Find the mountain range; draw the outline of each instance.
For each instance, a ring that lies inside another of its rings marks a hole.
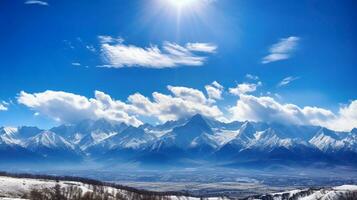
[[[5,127],[0,127],[0,162],[5,163],[66,163],[81,163],[87,161],[92,161],[100,163],[138,163],[144,165],[156,165],[181,166],[207,164],[225,166],[262,166],[274,164],[293,165],[317,164],[322,163],[334,165],[357,165],[357,128],[347,132],[337,132],[323,127],[313,126],[287,125],[275,123],[253,122],[234,122],[226,123],[207,118],[198,114],[189,118],[171,121],[158,125],[145,124],[138,127],[134,127],[123,123],[119,124],[102,119],[98,120],[85,120],[75,124],[66,124],[46,130],[24,126],[15,128]]]

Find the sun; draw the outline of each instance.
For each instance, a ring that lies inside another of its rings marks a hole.
[[[189,6],[194,4],[197,0],[168,0],[170,4],[176,7],[177,8],[181,8]]]

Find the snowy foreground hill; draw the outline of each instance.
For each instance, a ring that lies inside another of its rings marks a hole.
[[[199,198],[160,193],[152,193],[145,191],[136,190],[132,188],[125,188],[118,189],[117,187],[105,186],[95,184],[85,183],[77,181],[66,181],[62,180],[60,181],[44,179],[26,178],[19,178],[3,176],[0,176],[0,200],[15,200],[13,199],[22,200],[50,200],[54,199],[67,200],[133,200],[131,199],[140,200],[154,199],[159,200],[198,200]],[[226,198],[206,198],[210,200],[220,200]]]
[[[78,181],[68,181],[62,180],[58,181],[46,179],[24,178],[17,178],[4,176],[0,176],[0,200],[26,200],[43,200],[47,199],[76,200],[100,200],[104,199],[109,200],[131,200],[133,199],[138,200],[142,199],[147,200],[153,199],[158,200],[197,200],[201,199],[214,200],[219,200],[232,199],[227,197],[192,197],[180,195],[166,194],[150,194],[150,192],[140,191],[135,191],[129,189],[107,186],[85,183]],[[345,185],[331,188],[307,189],[301,189],[278,193],[253,196],[244,198],[248,200],[268,200],[272,199],[277,200],[345,200],[353,200],[357,199],[357,185]]]
[[[235,122],[225,123],[204,117],[200,115],[196,115],[190,118],[167,122],[163,124],[154,126],[149,124],[145,124],[138,127],[134,127],[124,124],[110,122],[103,119],[95,121],[87,120],[74,124],[66,124],[47,130],[42,130],[36,127],[28,127],[24,126],[15,128],[5,127],[0,127],[0,162],[5,163],[47,163],[52,165],[57,162],[83,165],[82,162],[88,161],[99,164],[121,164],[130,162],[143,165],[178,166],[185,166],[200,163],[210,163],[227,166],[252,165],[260,166],[272,164],[288,165],[297,164],[304,166],[308,163],[322,163],[357,166],[357,128],[347,132],[336,132],[323,127],[311,126],[286,125],[260,122]]]

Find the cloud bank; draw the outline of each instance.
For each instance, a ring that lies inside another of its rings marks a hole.
[[[100,91],[95,91],[95,97],[91,98],[71,93],[60,91],[48,91],[31,94],[21,91],[17,99],[18,103],[23,104],[39,114],[47,116],[57,121],[67,123],[72,123],[80,121],[84,119],[98,119],[103,118],[117,122],[122,122],[136,126],[142,124],[137,116],[151,117],[163,122],[191,116],[197,113],[210,117],[219,118],[223,116],[221,111],[204,93],[199,90],[185,87],[167,86],[168,91],[172,94],[164,94],[157,92],[152,93],[152,99],[146,97],[139,93],[128,96],[127,102],[112,99],[110,96]]]
[[[136,126],[140,125],[142,123],[134,116],[129,116],[124,110],[126,105],[119,101],[112,100],[110,96],[99,91],[95,91],[95,98],[88,98],[80,95],[59,91],[53,91],[49,90],[44,92],[31,94],[21,91],[18,97],[18,103],[25,105],[39,114],[47,116],[57,121],[64,123],[74,123],[86,119],[96,119],[103,118],[117,122],[122,122]]]
[[[284,124],[313,125],[323,126],[338,131],[348,131],[357,126],[357,100],[352,101],[348,104],[340,106],[337,112],[316,106],[309,106],[301,107],[297,105],[289,103],[281,103],[272,97],[268,96],[255,96],[250,93],[256,90],[259,83],[255,84],[249,84],[245,83],[239,84],[234,88],[229,89],[231,93],[237,96],[234,105],[221,107],[216,100],[220,99],[224,99],[224,88],[216,81],[205,86],[206,94],[203,91],[193,88],[178,86],[167,86],[168,93],[153,92],[151,96],[145,96],[139,93],[132,94],[124,101],[113,99],[111,96],[100,91],[95,91],[94,97],[90,98],[76,94],[60,91],[47,91],[32,94],[22,91],[17,98],[18,103],[22,104],[41,115],[47,116],[59,122],[73,123],[85,119],[97,119],[104,118],[116,122],[123,122],[135,126],[142,124],[141,120],[148,117],[157,120],[159,123],[191,116],[198,113],[208,117],[223,121],[246,121],[276,122]]]
[[[229,108],[233,120],[238,120],[242,121],[247,120],[251,121],[274,122],[285,124],[312,125],[323,126],[338,131],[349,131],[357,126],[357,100],[352,101],[351,104],[340,107],[338,113],[334,113],[330,110],[314,106],[308,106],[302,107],[292,104],[284,104],[280,103],[273,98],[272,97],[264,96],[257,97],[257,96],[243,94],[239,96],[236,105]]]

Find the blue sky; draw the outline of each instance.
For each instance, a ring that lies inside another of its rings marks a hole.
[[[330,128],[341,130],[357,126],[356,57],[357,50],[356,1],[289,1],[181,0],[135,0],[126,1],[114,0],[90,2],[86,1],[2,1],[0,8],[0,67],[0,125],[34,125],[49,127],[60,123],[73,122],[68,116],[98,118],[102,117],[117,121],[137,124],[145,122],[157,123],[175,119],[197,112],[222,120],[285,121],[289,123],[323,125],[335,123]],[[123,103],[124,108],[112,103],[109,110],[94,94],[96,90],[102,92],[118,103]],[[81,96],[92,105],[81,104],[72,108],[66,95],[74,95],[72,101]],[[150,108],[138,104],[148,101],[130,100],[129,96],[136,93],[146,98],[153,104]],[[163,99],[152,97],[154,92],[172,97],[168,100],[173,107],[163,107]],[[210,84],[215,88],[216,96],[209,95],[207,88]],[[180,105],[187,110],[177,110],[176,105]],[[290,104],[298,107],[290,109]],[[149,116],[146,112],[156,113]],[[99,102],[92,103],[93,98]],[[43,93],[50,90],[54,93]],[[61,90],[64,94],[55,93]]]

